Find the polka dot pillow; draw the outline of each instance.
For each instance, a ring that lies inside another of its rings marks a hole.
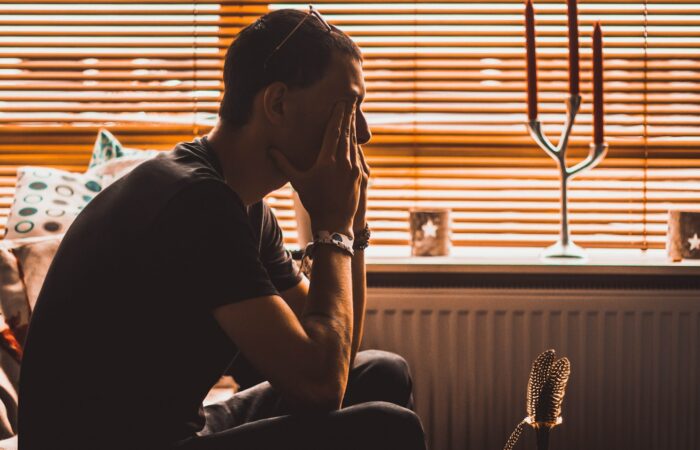
[[[29,237],[58,235],[64,233],[79,213],[90,200],[104,188],[100,177],[87,174],[74,173],[52,168],[25,166],[19,168],[17,174],[17,182],[14,200],[10,210],[6,228],[5,239],[13,239]]]
[[[142,158],[146,159],[154,156],[159,153],[157,150],[146,150],[127,148],[123,147],[121,143],[106,129],[100,129],[93,148],[93,152],[88,167],[88,171],[112,161],[116,159],[133,158]]]

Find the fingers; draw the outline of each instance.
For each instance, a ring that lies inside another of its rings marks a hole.
[[[359,146],[357,145],[356,126],[356,110],[354,110],[351,121],[351,135],[350,150],[351,166],[353,170],[360,170],[360,174],[362,169],[358,154],[359,150]]]
[[[339,140],[337,150],[336,157],[338,161],[342,161],[344,159],[349,163],[351,162],[350,151],[351,144],[350,140],[351,134],[351,125],[353,121],[354,102],[347,106],[341,129],[342,133]]]
[[[268,154],[271,158],[279,170],[294,184],[295,181],[299,179],[302,174],[295,168],[292,165],[286,157],[277,149],[273,147],[268,149]]]
[[[364,154],[360,146],[357,147],[357,152],[364,172],[367,176],[369,179],[370,173],[370,168],[367,162],[366,161]]]
[[[334,107],[332,111],[331,116],[327,124],[324,136],[321,150],[317,159],[317,163],[321,161],[331,161],[334,157],[338,146],[344,119],[346,107],[345,102],[339,102]]]

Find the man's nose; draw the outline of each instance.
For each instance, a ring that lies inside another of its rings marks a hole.
[[[355,125],[358,144],[363,145],[370,141],[372,135],[368,125],[365,117],[361,110],[358,108],[356,116],[356,123]]]

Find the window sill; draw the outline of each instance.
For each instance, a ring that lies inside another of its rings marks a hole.
[[[546,287],[636,289],[700,289],[700,260],[673,263],[667,259],[665,250],[657,249],[644,251],[633,249],[587,249],[589,257],[587,261],[573,260],[540,260],[540,248],[469,247],[454,247],[448,257],[410,257],[410,248],[403,246],[370,246],[366,251],[368,285],[373,287],[392,286],[407,286],[422,287],[437,286],[539,288]]]

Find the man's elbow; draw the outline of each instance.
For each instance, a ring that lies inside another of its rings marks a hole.
[[[288,401],[295,412],[312,413],[324,413],[339,410],[341,407],[345,391],[345,384],[338,381],[333,382],[313,383],[309,383],[299,386],[299,388],[293,395],[289,396]]]

